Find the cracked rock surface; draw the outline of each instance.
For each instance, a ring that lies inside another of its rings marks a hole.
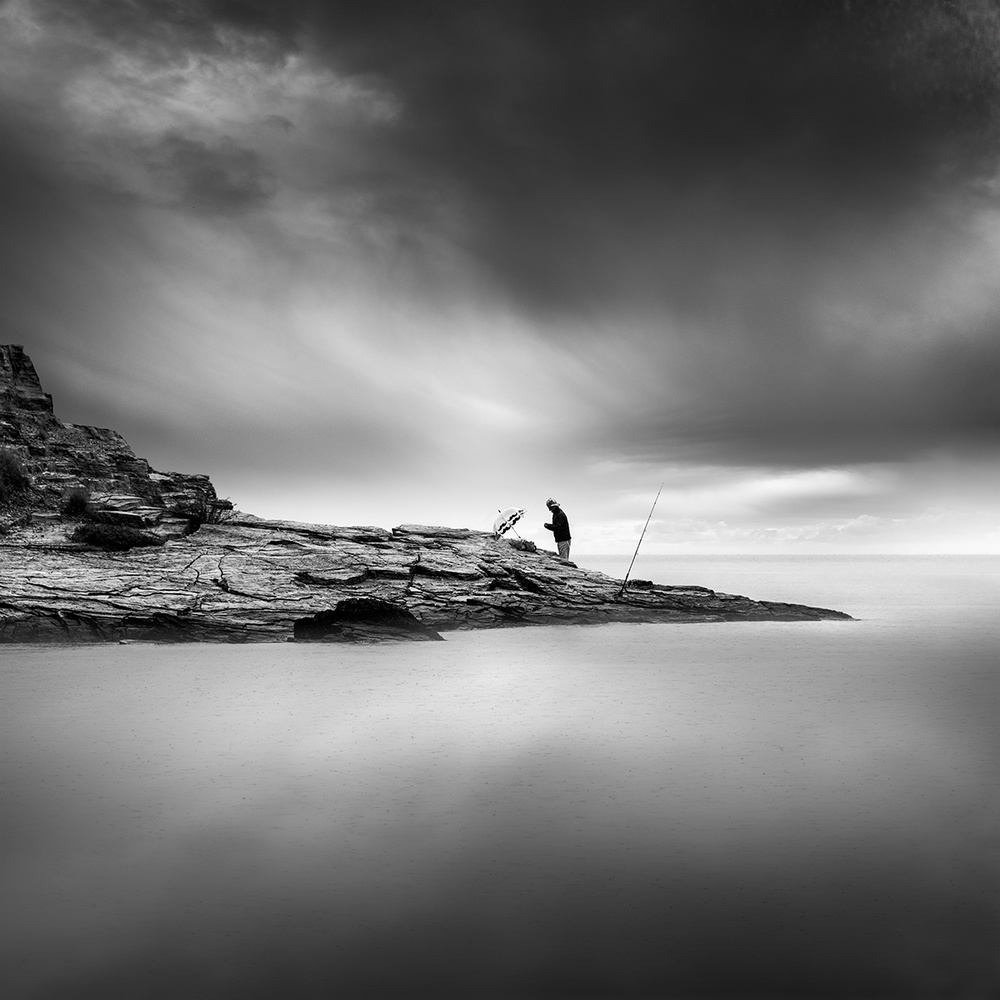
[[[797,605],[753,600],[700,587],[635,584],[619,598],[621,581],[562,560],[549,550],[524,551],[488,533],[458,528],[406,525],[393,529],[316,525],[239,515],[221,524],[206,524],[193,534],[168,540],[164,546],[109,553],[66,542],[66,525],[20,528],[0,540],[0,642],[171,641],[288,641],[294,637],[297,623],[337,610],[339,603],[361,598],[389,602],[432,631],[564,623],[849,619],[843,612]]]

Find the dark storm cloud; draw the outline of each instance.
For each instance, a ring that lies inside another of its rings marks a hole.
[[[238,44],[248,56],[278,58],[292,43],[291,39],[283,40],[281,32],[272,29],[293,25],[297,20],[274,16],[279,5],[250,2],[215,2],[203,0],[79,0],[70,5],[54,0],[38,0],[36,7],[46,23],[78,29],[123,50],[141,49],[147,55],[159,54],[167,61],[184,52],[218,54]],[[253,30],[250,35],[229,33],[224,39],[219,30],[228,26],[239,29],[245,22]]]
[[[252,150],[243,148],[226,136],[212,145],[174,133],[166,135],[154,148],[147,151],[147,169],[166,177],[179,204],[226,214],[242,211],[265,204],[274,193],[276,186],[274,174],[264,165],[260,156]]]
[[[758,462],[774,466],[810,467],[906,460],[937,449],[958,448],[993,450],[1000,439],[1000,405],[995,388],[1000,384],[1000,337],[995,326],[943,343],[899,346],[886,357],[869,351],[865,344],[821,345],[804,348],[758,341],[750,352],[735,352],[725,345],[693,362],[691,378],[698,393],[625,406],[599,429],[588,428],[589,441],[579,443],[601,457],[624,456],[653,463],[665,452],[691,461],[705,460],[727,465]]]
[[[574,313],[635,306],[637,299],[700,311],[718,294],[720,278],[763,237],[777,232],[801,252],[861,212],[867,226],[885,225],[941,190],[983,178],[996,165],[999,13],[986,2],[822,2],[522,3],[215,3],[210,2],[80,3],[57,16],[81,19],[119,45],[208,52],[235,44],[226,29],[238,29],[242,48],[259,56],[308,51],[343,73],[381,80],[404,100],[404,120],[383,151],[409,172],[416,190],[431,182],[447,192],[464,214],[467,247],[514,297],[534,308]]]
[[[57,40],[45,51],[60,112],[32,117],[9,103],[4,137],[22,176],[6,197],[21,225],[7,250],[36,276],[73,256],[82,237],[44,241],[25,203],[53,233],[81,218],[100,239],[115,225],[144,240],[136,220],[100,211],[109,191],[125,191],[142,203],[247,223],[255,253],[277,259],[312,253],[316,273],[338,274],[346,258],[366,275],[384,269],[393,291],[408,303],[473,301],[483,319],[514,314],[535,339],[536,360],[565,350],[567,383],[553,387],[551,414],[574,414],[579,460],[612,457],[794,466],[904,458],[930,448],[989,441],[996,431],[998,300],[966,315],[961,304],[929,314],[927,293],[950,260],[974,257],[978,219],[997,210],[994,181],[1000,159],[1000,9],[985,0],[761,2],[351,2],[224,0],[49,0],[24,6]],[[75,161],[49,135],[65,123],[78,128]],[[430,339],[426,357],[449,358],[451,345]],[[46,183],[65,212],[42,203]]]
[[[309,48],[341,71],[378,80],[404,101],[400,126],[384,138],[383,161],[394,165],[393,194],[371,204],[416,234],[436,224],[425,203],[430,191],[447,200],[461,221],[458,240],[497,290],[538,318],[564,320],[546,334],[571,339],[586,357],[586,324],[597,318],[646,326],[640,337],[614,332],[637,365],[663,370],[665,394],[642,400],[608,428],[614,453],[645,450],[653,459],[685,449],[721,460],[792,464],[879,460],[961,440],[987,442],[996,431],[997,338],[981,325],[954,338],[918,316],[887,353],[862,330],[854,346],[824,344],[814,306],[822,297],[862,298],[879,310],[920,311],[905,300],[935,261],[904,264],[881,285],[864,276],[870,248],[905,261],[920,243],[944,260],[968,219],[994,205],[989,186],[1000,156],[1000,11],[990,3],[709,2],[667,3],[292,4],[278,17],[264,5],[216,5],[215,17],[267,35],[275,46]],[[678,371],[689,373],[702,392],[672,406],[667,387]],[[678,324],[692,330],[684,342],[675,339]]]
[[[468,246],[515,297],[537,308],[574,313],[634,306],[637,298],[698,310],[713,300],[721,275],[766,234],[777,232],[806,249],[847,213],[870,213],[869,226],[886,222],[942,185],[979,178],[997,150],[992,104],[997,92],[995,11],[975,4],[701,3],[652,4],[342,4],[313,15],[314,44],[323,45],[338,68],[385,78],[406,101],[406,129],[398,135],[399,151],[417,169],[444,179],[466,212]]]

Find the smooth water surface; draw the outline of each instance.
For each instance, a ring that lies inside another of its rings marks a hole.
[[[997,604],[1000,560],[860,565],[750,567],[707,560],[684,580],[761,597],[840,607],[862,619],[849,622],[562,627],[448,634],[447,642],[386,645],[128,646],[2,650],[0,721],[0,978],[4,997],[743,997],[993,997],[997,988],[996,765]]]

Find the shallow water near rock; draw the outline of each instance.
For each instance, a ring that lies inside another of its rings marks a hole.
[[[0,991],[6,997],[478,997],[991,996],[996,988],[996,712],[1000,557],[922,559],[714,559],[637,561],[635,576],[846,610],[856,622],[564,626],[446,634],[447,642],[354,647],[336,645],[13,647],[0,650],[0,899]],[[578,558],[581,564],[623,575],[616,561]]]

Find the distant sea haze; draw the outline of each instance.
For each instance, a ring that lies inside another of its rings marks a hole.
[[[843,610],[857,621],[577,626],[448,633],[445,642],[351,647],[325,645],[8,647],[0,653],[0,995],[13,998],[260,997],[884,997],[985,998],[997,995],[998,886],[995,860],[1000,557],[644,559],[640,555],[634,576]],[[573,554],[578,563],[622,576],[625,566]]]

